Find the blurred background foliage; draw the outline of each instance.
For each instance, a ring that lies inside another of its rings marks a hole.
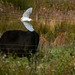
[[[0,0],[1,1],[3,1],[6,5],[7,1],[9,3],[11,3],[15,6],[21,9],[22,10],[29,8],[29,7],[38,8],[42,6],[46,6],[44,7],[51,9],[49,8],[53,8],[59,10],[64,10],[65,8],[66,12],[68,10],[75,10],[74,4],[75,6],[74,0],[42,0],[44,1],[40,0]]]
[[[57,45],[61,45],[69,43],[73,41],[75,36],[75,1],[73,0],[42,0],[44,1],[40,0],[0,0],[0,32],[2,33],[8,30],[14,30],[18,29],[19,30],[26,30],[26,29],[22,23],[21,24],[20,19],[25,10],[30,7],[33,7],[33,13],[31,14],[31,18],[34,19],[34,22],[30,23],[34,26],[35,31],[37,31],[39,33],[40,37],[40,38],[44,38],[46,44],[54,46],[54,45],[56,46]],[[41,40],[40,44],[43,44]],[[62,37],[63,35],[63,39],[61,39]]]
[[[3,58],[2,60],[0,55],[0,64],[3,64],[1,65],[0,66],[0,71],[1,75],[8,75],[12,74],[19,75],[26,75],[30,74],[33,75],[33,74],[42,75],[42,74],[47,75],[61,74],[65,75],[69,74],[70,75],[74,75],[75,73],[74,69],[75,59],[75,0],[0,0],[0,38],[5,31],[10,30],[27,30],[21,22],[20,19],[25,10],[32,6],[33,10],[33,11],[31,15],[29,16],[35,21],[31,22],[35,30],[40,36],[39,49],[38,47],[39,53],[38,57],[39,59],[40,65],[38,66],[39,68],[35,74],[35,71],[32,69],[30,69],[25,66],[27,66],[27,62],[26,62],[25,58],[15,60],[11,59],[11,57],[6,60],[8,60],[11,62],[3,62]],[[17,62],[19,61],[20,63]],[[42,64],[42,68],[41,66]],[[13,63],[15,64],[12,64]]]

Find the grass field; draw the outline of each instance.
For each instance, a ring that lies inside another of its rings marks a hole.
[[[73,44],[72,43],[72,48],[68,45],[69,46],[64,46],[64,48],[61,47],[51,48],[47,50],[48,49],[43,49],[43,50],[39,48],[38,50],[39,50],[37,54],[38,58],[36,71],[35,69],[35,65],[33,62],[32,67],[29,67],[28,65],[28,61],[26,57],[18,58],[17,56],[17,59],[13,59],[11,56],[8,58],[4,60],[3,60],[1,56],[0,57],[0,75],[75,75],[75,50],[74,52],[75,48]]]
[[[4,60],[3,61],[2,56],[0,52],[0,75],[75,75],[75,1],[73,0],[49,0],[42,0],[44,1],[38,0],[31,0],[33,1],[28,0],[23,3],[23,0],[4,0],[0,0],[0,34],[2,35],[5,31],[10,30],[27,30],[21,22],[20,19],[25,10],[29,7],[33,7],[33,11],[31,15],[29,16],[35,21],[31,22],[36,32],[40,35],[40,39],[39,44],[37,55],[38,60],[37,61],[37,67],[35,71],[35,64],[31,65],[31,67],[29,67],[27,58],[25,57],[20,58],[18,57],[15,59],[13,59],[13,57],[9,55],[9,57]],[[16,1],[16,5],[15,2]],[[26,2],[26,6],[25,4]],[[21,4],[22,3],[24,4]]]

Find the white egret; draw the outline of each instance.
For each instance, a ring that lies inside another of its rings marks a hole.
[[[30,18],[29,17],[32,12],[32,8],[30,8],[28,9],[24,12],[22,19],[21,17],[21,21],[28,30],[32,32],[33,30],[34,32],[34,28],[33,27],[29,22],[33,20]]]

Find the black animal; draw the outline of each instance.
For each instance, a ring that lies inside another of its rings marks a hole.
[[[34,31],[32,32],[28,31],[16,30],[12,30],[10,31],[6,31],[2,36],[0,41],[0,45],[1,51],[2,53],[7,55],[7,57],[9,53],[12,53],[12,55],[17,55],[19,57],[26,56],[30,62],[31,55],[34,54],[32,55],[36,54],[39,41],[39,35]]]

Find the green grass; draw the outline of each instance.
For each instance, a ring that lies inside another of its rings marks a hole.
[[[1,55],[0,58],[0,75],[11,75],[9,74],[14,75],[62,75],[60,74],[65,75],[73,75],[75,74],[75,70],[74,67],[75,69],[74,63],[75,65],[75,53],[74,48],[72,48],[69,46],[64,46],[64,48],[62,47],[51,48],[47,50],[45,49],[41,50],[41,48],[37,54],[38,56],[37,68],[35,71],[34,67],[35,67],[33,63],[32,67],[29,67],[28,65],[28,61],[26,57],[18,58],[17,56],[17,59],[13,59],[11,56],[4,61],[3,60]],[[70,54],[72,51],[72,56],[70,56]]]

